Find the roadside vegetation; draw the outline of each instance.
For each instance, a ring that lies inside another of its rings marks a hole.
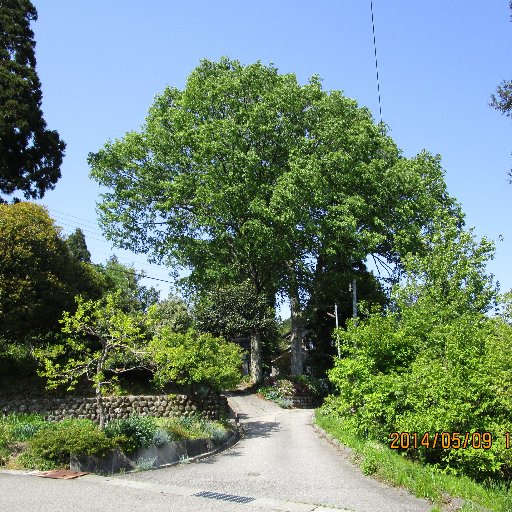
[[[200,438],[211,439],[217,442],[232,428],[226,421],[209,421],[198,415],[166,418],[158,418],[147,416],[131,416],[126,419],[113,420],[107,423],[104,429],[100,429],[97,424],[89,420],[77,419],[69,419],[58,422],[50,422],[38,415],[11,415],[0,420],[0,466],[12,469],[34,469],[45,470],[69,467],[71,454],[104,455],[117,448],[128,454],[140,448],[153,445],[160,446],[170,442]]]
[[[433,504],[432,512],[455,510],[462,512],[479,512],[483,511],[508,512],[512,509],[512,491],[507,483],[498,481],[479,483],[464,475],[451,474],[435,466],[421,464],[408,458],[403,454],[389,448],[389,443],[383,443],[355,434],[345,421],[323,412],[321,408],[316,413],[316,423],[333,437],[352,450],[352,461],[359,465],[363,473],[396,486],[403,487],[411,491],[416,497],[430,499]]]
[[[279,376],[266,378],[263,383],[264,385],[258,389],[258,393],[265,398],[274,402],[282,408],[289,408],[293,407],[292,397],[314,397],[319,401],[327,395],[328,391],[328,384],[326,380],[304,375],[299,376]]]
[[[407,486],[419,496],[427,497],[441,503],[445,492],[484,505],[493,510],[512,510],[512,494],[509,490],[512,474],[512,453],[510,448],[512,371],[512,329],[510,296],[500,296],[491,276],[485,273],[485,264],[493,256],[493,246],[486,240],[476,241],[471,232],[462,232],[449,220],[444,219],[428,237],[430,249],[424,256],[410,255],[405,261],[405,270],[400,283],[394,287],[389,305],[385,308],[370,308],[361,319],[348,321],[347,330],[339,329],[334,334],[340,353],[328,375],[335,391],[326,399],[317,416],[318,423],[360,453],[363,472],[378,474],[396,484]]]

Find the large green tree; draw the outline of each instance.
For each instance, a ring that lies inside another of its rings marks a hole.
[[[40,83],[36,70],[35,46],[34,35],[29,24],[37,19],[37,12],[30,0],[1,0],[0,6],[0,194],[10,195],[16,191],[21,191],[27,199],[42,197],[46,190],[53,188],[60,176],[60,167],[64,153],[65,145],[56,131],[48,130],[41,109],[42,96]]]
[[[101,280],[94,268],[90,265],[76,261],[71,255],[59,229],[43,207],[32,203],[21,202],[13,205],[0,204],[0,331],[7,340],[20,343],[32,336],[39,336],[55,329],[64,310],[73,309],[74,296],[80,293],[92,297],[98,297],[101,292]]]
[[[100,151],[89,156],[92,177],[108,189],[99,204],[101,220],[107,236],[121,247],[152,254],[155,259],[190,268],[187,284],[203,290],[222,285],[249,282],[255,295],[268,298],[280,293],[289,299],[291,311],[292,374],[302,373],[302,343],[305,333],[304,311],[316,278],[331,259],[340,259],[354,270],[370,253],[397,262],[402,252],[418,246],[421,234],[438,208],[456,209],[446,191],[439,159],[425,153],[406,160],[380,126],[375,124],[369,112],[338,91],[325,92],[317,76],[301,87],[293,74],[279,74],[277,68],[259,63],[246,66],[223,57],[218,63],[205,60],[192,72],[183,91],[170,87],[157,97],[140,132],[129,132],[123,139],[109,142]],[[261,345],[261,329],[255,325],[251,334],[253,348]],[[261,372],[252,376],[258,381]]]
[[[245,346],[249,343],[251,355],[250,364],[250,374],[254,377],[260,374],[263,367],[270,367],[270,359],[277,346],[279,336],[278,325],[275,315],[274,299],[265,298],[263,294],[255,294],[253,286],[249,280],[241,283],[228,285],[218,288],[212,288],[209,292],[197,298],[193,312],[196,327],[201,331],[208,332]],[[251,334],[257,331],[260,336],[257,344]]]

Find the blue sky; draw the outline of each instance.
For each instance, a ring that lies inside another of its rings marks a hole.
[[[67,145],[60,182],[40,201],[68,234],[77,227],[83,228],[94,262],[103,261],[114,251],[124,263],[131,263],[153,277],[169,281],[167,269],[146,263],[145,257],[114,249],[104,240],[96,221],[95,205],[100,190],[88,177],[87,153],[96,151],[108,140],[140,127],[156,93],[161,93],[167,84],[183,88],[186,78],[202,57],[217,61],[223,54],[246,64],[259,60],[266,64],[273,62],[282,73],[295,73],[302,84],[313,74],[321,75],[325,90],[338,89],[370,109],[379,120],[370,7],[370,0],[268,1],[143,0],[33,0],[40,17],[34,25],[37,67],[43,90],[43,110],[49,128],[58,130]],[[508,184],[507,172],[512,166],[512,122],[488,106],[489,97],[501,80],[512,78],[512,26],[507,0],[373,0],[383,116],[392,136],[407,157],[424,149],[442,156],[449,192],[463,204],[468,226],[474,226],[478,235],[497,240],[496,257],[489,268],[505,290],[512,288],[510,265],[512,257],[512,185]],[[166,295],[170,284],[148,280]]]

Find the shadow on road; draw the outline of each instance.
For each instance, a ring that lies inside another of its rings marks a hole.
[[[261,421],[251,421],[245,422],[243,424],[245,431],[245,438],[265,437],[269,437],[274,432],[281,431],[280,424],[275,422]]]

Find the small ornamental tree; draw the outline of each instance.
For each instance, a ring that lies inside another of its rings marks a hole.
[[[239,346],[207,333],[200,333],[191,328],[185,333],[176,333],[167,328],[163,328],[148,344],[148,358],[154,369],[154,379],[156,384],[162,386],[171,381],[175,383],[191,387],[204,387],[219,391],[236,386],[241,379],[242,351]]]
[[[106,370],[115,375],[116,370],[109,365],[110,360],[117,356],[130,355],[141,356],[141,344],[145,335],[137,318],[122,311],[120,307],[118,294],[109,294],[104,299],[87,301],[80,297],[76,297],[77,309],[74,314],[65,312],[61,321],[64,336],[61,343],[55,344],[45,350],[41,349],[35,351],[36,356],[44,367],[38,373],[48,380],[47,388],[52,389],[61,384],[68,384],[68,390],[72,390],[80,379],[85,378],[93,385],[96,397],[100,428],[105,426],[105,414],[103,400],[105,386],[113,380],[106,377]]]

